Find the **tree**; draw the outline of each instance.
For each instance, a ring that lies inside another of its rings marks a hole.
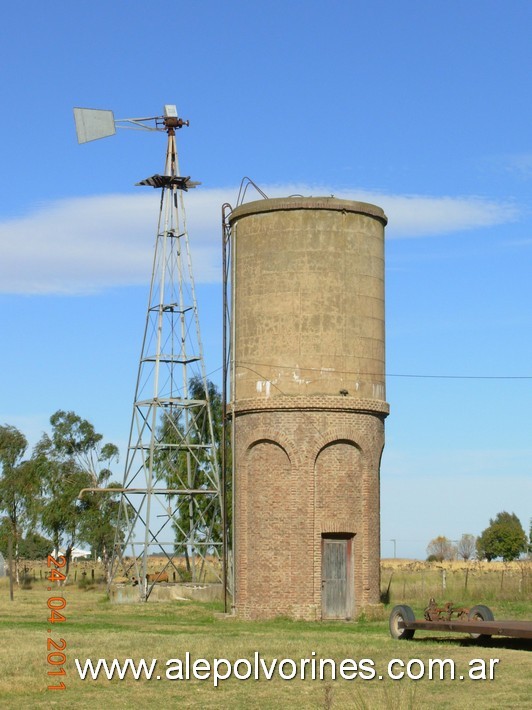
[[[67,574],[70,563],[70,553],[76,541],[76,531],[80,511],[77,505],[77,500],[80,490],[90,484],[88,477],[81,471],[71,459],[63,460],[55,450],[48,435],[44,434],[36,446],[32,456],[32,465],[40,481],[42,493],[42,499],[40,513],[40,520],[42,528],[51,536],[53,547],[57,554],[60,548],[66,548]]]
[[[14,426],[5,425],[0,427],[0,464],[1,468],[0,489],[0,511],[5,513],[9,529],[9,538],[14,552],[16,581],[19,582],[19,568],[18,563],[20,555],[19,544],[24,532],[31,529],[35,525],[37,513],[37,503],[39,495],[39,484],[32,467],[22,459],[27,448],[27,441],[24,435]]]
[[[115,483],[109,484],[112,462],[118,460],[118,448],[113,444],[102,444],[103,436],[97,432],[92,424],[71,411],[57,410],[50,419],[52,430],[51,436],[44,434],[34,450],[33,462],[40,477],[45,495],[41,517],[43,528],[51,534],[56,550],[66,542],[67,571],[70,560],[70,552],[77,539],[88,543],[94,552],[101,557],[107,571],[110,564],[118,514],[117,493],[95,492],[86,492],[81,501],[77,499],[82,488],[106,488],[120,487]]]
[[[444,536],[438,536],[429,542],[427,549],[427,555],[433,559],[440,562],[444,560],[453,560],[456,556],[456,548],[451,541]]]
[[[20,555],[21,559],[30,560],[46,560],[51,551],[51,541],[47,538],[36,532],[29,532],[20,542]]]
[[[476,549],[476,537],[471,534],[463,534],[461,538],[457,544],[457,550],[458,556],[462,558],[465,561],[467,561],[473,557],[475,553]]]
[[[93,480],[94,485],[97,485],[99,474],[103,469],[105,464],[110,465],[113,459],[118,458],[118,448],[113,444],[102,445],[103,435],[96,432],[94,427],[88,420],[84,420],[72,411],[67,412],[59,410],[50,417],[50,422],[52,426],[52,441],[54,452],[63,459],[73,459],[81,471],[85,471]]]
[[[527,536],[519,520],[515,514],[503,511],[497,514],[496,519],[490,519],[490,525],[482,532],[477,541],[477,554],[480,559],[486,559],[490,561],[500,556],[505,561],[511,561],[517,559],[521,553],[526,551],[527,547]]]
[[[20,536],[18,540],[18,552],[19,560],[33,560],[46,559],[52,548],[52,542],[35,531],[29,531],[24,537]],[[6,516],[0,519],[0,550],[6,557],[11,534],[11,524],[9,518]]]
[[[159,428],[157,436],[160,443],[155,463],[155,467],[158,479],[164,479],[169,488],[184,489],[210,489],[214,488],[212,452],[200,445],[210,440],[209,421],[206,406],[200,406],[187,411],[179,410],[173,414],[166,414]],[[222,525],[217,498],[212,495],[180,495],[175,502],[175,512],[173,524],[176,543],[175,551],[183,551],[188,572],[192,572],[189,556],[189,543],[195,540],[203,542],[207,538],[222,540]],[[214,453],[219,470],[221,469],[221,451],[223,404],[220,393],[211,381],[207,381],[207,393],[200,377],[193,377],[189,383],[189,396],[192,401],[204,402],[208,399],[211,407],[214,444]]]
[[[116,532],[118,532],[118,541],[123,540],[125,521],[121,524],[121,528],[117,531],[120,503],[119,492],[106,492],[105,488],[118,488],[121,484],[114,482],[109,482],[111,471],[109,467],[113,459],[118,460],[118,450],[112,445],[107,445],[102,448],[98,461],[101,464],[105,464],[93,478],[91,486],[105,489],[101,491],[86,492],[81,503],[81,512],[79,528],[79,536],[89,544],[94,555],[101,558],[107,579],[109,575]]]

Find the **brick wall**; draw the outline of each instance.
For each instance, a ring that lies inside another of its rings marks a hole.
[[[354,599],[349,616],[354,617],[366,606],[378,603],[380,591],[380,539],[379,464],[384,441],[384,419],[388,410],[386,403],[342,397],[324,396],[241,401],[235,412],[235,537],[234,541],[236,586],[235,593],[236,614],[244,618],[263,618],[281,615],[309,619],[322,619],[322,538],[324,534],[342,533],[353,535],[352,564]]]

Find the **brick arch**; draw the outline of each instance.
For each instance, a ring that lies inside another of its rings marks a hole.
[[[362,516],[362,484],[364,476],[364,459],[362,449],[352,439],[335,439],[321,448],[314,462],[315,498],[315,505],[321,529],[337,532],[336,523],[346,528],[342,531],[356,532]],[[331,527],[332,521],[336,521],[335,527]]]
[[[356,449],[363,455],[364,453],[364,449],[360,442],[360,437],[356,436],[355,432],[346,432],[332,431],[325,436],[320,436],[310,456],[313,466],[316,466],[317,460],[324,450],[337,444],[347,444],[352,446]]]
[[[320,463],[324,458],[333,456],[338,452],[342,451],[346,453],[348,458],[353,458],[353,464],[357,463],[359,467],[360,467],[364,459],[364,453],[359,445],[351,439],[334,439],[322,447],[319,451],[314,461],[314,467],[317,468]]]
[[[371,415],[359,413],[350,421],[337,421],[329,428],[323,432],[317,430],[313,438],[313,445],[307,448],[308,461],[310,465],[314,465],[320,452],[327,446],[337,441],[345,441],[351,443],[360,450],[369,466],[374,465],[375,451],[375,436],[382,440],[382,435],[378,430],[382,420]]]
[[[286,553],[287,542],[292,538],[292,516],[286,514],[286,505],[290,506],[292,486],[292,467],[288,453],[284,447],[270,437],[258,437],[249,445],[241,462],[240,480],[245,481],[248,504],[243,512],[245,517],[245,527],[248,532],[245,540],[248,575],[246,592],[251,599],[260,600],[261,607],[270,609],[271,615],[276,615],[286,602],[286,586],[290,568],[290,553]],[[286,566],[278,564],[281,555],[286,555]]]
[[[291,462],[291,458],[285,446],[280,443],[274,439],[270,437],[262,437],[254,439],[246,448],[246,456],[250,454],[253,449],[259,445],[262,444],[272,445],[282,450],[287,457],[289,462]]]
[[[239,449],[244,452],[246,457],[251,449],[259,443],[264,442],[268,442],[274,444],[282,449],[286,454],[290,462],[293,463],[298,461],[298,451],[294,441],[281,431],[272,429],[271,427],[258,427],[248,434],[248,436],[239,443]]]

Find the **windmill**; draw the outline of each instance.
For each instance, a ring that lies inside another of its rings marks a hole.
[[[190,124],[179,117],[175,105],[165,105],[163,116],[141,118],[115,119],[112,111],[76,108],[74,112],[78,142],[83,143],[113,135],[118,127],[166,132],[168,137],[164,172],[145,179],[136,184],[161,189],[161,195],[148,304],[137,378],[122,488],[113,490],[120,492],[120,511],[109,585],[120,570],[137,579],[140,600],[147,601],[155,583],[148,581],[148,556],[156,554],[164,559],[157,571],[173,574],[173,579],[185,578],[195,581],[224,577],[220,564],[223,554],[222,489],[212,407],[212,396],[206,376],[187,227],[183,193],[199,184],[180,174],[175,136],[176,131]]]

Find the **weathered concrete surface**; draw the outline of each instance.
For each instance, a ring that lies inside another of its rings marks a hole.
[[[327,198],[292,198],[264,200],[246,204],[234,210],[231,216],[233,238],[235,343],[236,361],[236,400],[283,395],[336,395],[346,389],[351,397],[385,400],[384,359],[384,213],[377,207],[363,203]]]

